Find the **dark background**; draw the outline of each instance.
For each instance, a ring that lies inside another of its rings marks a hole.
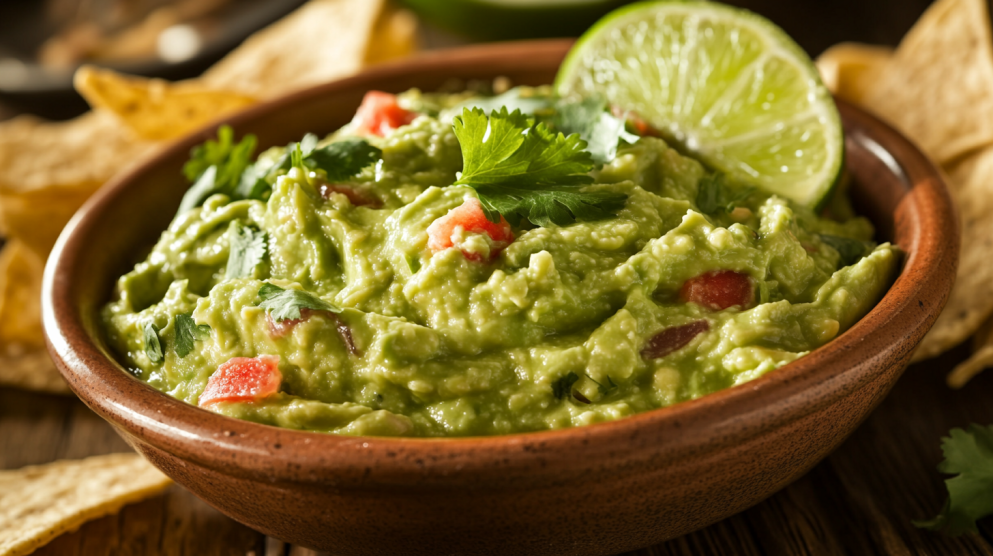
[[[927,0],[726,0],[731,4],[750,9],[765,16],[781,26],[813,57],[833,44],[847,40],[895,46],[931,2]],[[473,42],[554,36],[578,36],[607,10],[630,2],[626,0],[609,0],[598,6],[572,9],[565,15],[555,9],[534,9],[531,16],[484,8],[470,0],[400,0],[422,16],[426,47]],[[135,64],[117,69],[136,74],[175,80],[198,75],[252,32],[300,4],[302,0],[237,0],[227,20],[227,32],[195,58],[179,64]],[[69,76],[64,76],[59,84],[45,83],[13,90],[0,85],[0,120],[25,111],[53,119],[70,118],[84,111],[87,104],[72,90]],[[0,0],[0,57],[14,56],[28,62],[35,45],[41,44],[52,30],[40,22],[45,0]]]

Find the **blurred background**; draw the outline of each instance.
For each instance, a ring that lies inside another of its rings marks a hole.
[[[52,119],[66,119],[84,112],[88,105],[72,89],[72,72],[82,63],[94,64],[136,75],[176,80],[197,76],[256,31],[281,18],[303,4],[303,0],[0,0],[0,120],[24,112]],[[420,48],[441,48],[467,43],[549,37],[577,37],[601,15],[631,0],[396,0],[417,18]],[[929,4],[931,0],[727,0],[732,4],[749,8],[777,22],[814,57],[832,44],[847,40],[894,46]]]

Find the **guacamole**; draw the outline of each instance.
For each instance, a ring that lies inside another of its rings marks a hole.
[[[355,435],[461,436],[489,435],[562,428],[612,420],[685,401],[755,379],[834,339],[862,317],[881,297],[897,272],[898,252],[888,244],[874,245],[869,221],[851,215],[843,196],[832,200],[830,219],[785,199],[729,180],[672,147],[642,122],[621,119],[604,145],[603,136],[556,135],[571,107],[553,104],[545,90],[519,89],[511,99],[474,98],[471,94],[370,93],[353,122],[319,142],[314,137],[262,153],[254,163],[238,165],[254,145],[225,137],[199,148],[185,171],[194,184],[174,220],[144,260],[119,279],[114,298],[102,311],[109,345],[135,377],[176,398],[224,415],[287,428]],[[527,136],[523,147],[504,164],[490,164],[501,125],[511,126],[505,137]],[[570,173],[514,162],[525,148],[533,158],[560,156]],[[474,120],[483,126],[474,151],[468,144]],[[549,175],[564,185],[541,185]],[[595,115],[610,124],[610,110]]]

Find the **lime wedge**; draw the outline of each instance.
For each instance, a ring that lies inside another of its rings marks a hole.
[[[671,1],[635,4],[609,13],[581,37],[560,68],[554,87],[561,96],[600,94],[613,106],[632,111],[673,141],[731,177],[816,208],[824,204],[842,171],[844,154],[843,134],[837,108],[808,56],[784,31],[755,13],[715,3]]]

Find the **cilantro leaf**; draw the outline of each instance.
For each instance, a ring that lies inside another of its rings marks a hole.
[[[577,102],[572,102],[561,100],[556,103],[556,110],[552,122],[556,129],[567,135],[576,133],[589,144],[587,148],[596,164],[603,165],[615,159],[620,140],[632,144],[638,141],[640,137],[627,131],[625,120],[615,116],[608,111],[606,102],[600,98],[593,96],[584,98]]]
[[[553,383],[553,395],[558,399],[562,399],[568,396],[571,392],[572,386],[579,380],[579,376],[573,372],[569,372],[568,374],[560,378]]]
[[[246,168],[234,193],[235,199],[248,199],[266,201],[271,194],[272,186],[266,179],[267,172],[262,172],[254,165]]]
[[[945,459],[938,467],[940,472],[957,475],[945,481],[949,494],[949,498],[940,514],[932,520],[915,522],[916,526],[946,533],[955,536],[968,532],[977,532],[976,520],[993,514],[993,426],[985,427],[973,424],[966,431],[958,428],[950,430],[950,436],[943,439],[942,448]]]
[[[536,123],[518,110],[509,113],[505,107],[487,117],[481,109],[467,109],[454,122],[455,134],[459,140],[463,156],[463,170],[455,185],[468,185],[476,190],[488,219],[495,222],[499,221],[498,215],[523,217],[540,226],[552,224],[564,225],[580,220],[591,220],[606,217],[623,205],[625,195],[601,193],[581,193],[578,186],[592,183],[593,178],[587,174],[594,168],[591,156],[585,149],[587,144],[576,134],[568,136],[553,131],[544,123]]]
[[[511,220],[511,216],[527,219],[536,225],[546,227],[554,223],[561,226],[569,224],[578,220],[589,221],[603,219],[611,216],[624,207],[626,196],[603,192],[577,192],[575,188],[561,187],[547,187],[541,190],[535,190],[487,185],[475,188],[488,219],[491,214],[501,214]],[[494,216],[490,221],[499,221]]]
[[[233,130],[225,124],[218,129],[218,141],[207,140],[204,144],[194,147],[191,152],[191,159],[183,166],[183,173],[193,184],[182,199],[178,213],[183,213],[202,204],[206,198],[216,193],[233,195],[241,182],[243,173],[251,166],[249,162],[257,144],[255,135],[246,135],[237,145],[233,141]]]
[[[303,153],[301,143],[295,143],[290,153],[290,161],[291,167],[303,167]]]
[[[337,142],[318,148],[319,138],[313,134],[306,134],[299,142],[288,145],[285,153],[272,166],[262,169],[249,162],[258,143],[254,135],[246,135],[237,145],[233,141],[233,130],[227,125],[219,127],[217,141],[209,140],[193,149],[191,153],[191,160],[184,165],[183,172],[192,185],[184,196],[179,209],[179,214],[201,205],[211,195],[219,193],[229,195],[233,200],[248,199],[266,201],[271,193],[272,185],[278,173],[296,166],[312,169],[318,168],[324,170],[329,181],[341,181],[357,174],[363,169],[383,157],[381,150],[360,139],[350,139]]]
[[[720,211],[730,212],[740,203],[745,200],[754,192],[755,188],[750,186],[733,187],[728,184],[723,173],[714,173],[704,176],[699,180],[696,201],[698,207],[704,214],[714,214]]]
[[[820,239],[839,253],[839,267],[849,266],[856,263],[867,254],[869,247],[865,242],[858,240],[844,237],[825,234],[820,234]]]
[[[284,289],[268,282],[259,289],[259,295],[262,300],[259,306],[267,311],[277,321],[301,319],[301,309],[309,309],[319,311],[325,311],[333,313],[340,313],[341,309],[306,291],[289,289]]]
[[[325,171],[328,180],[333,182],[345,180],[357,174],[366,167],[376,162],[382,158],[382,151],[378,148],[361,139],[349,139],[336,142],[314,149],[307,155],[305,163]]]
[[[158,364],[162,363],[164,359],[161,341],[158,333],[160,329],[152,323],[148,322],[143,329],[144,341],[144,350],[146,355],[153,364]]]
[[[597,381],[587,374],[586,377],[596,384],[600,393],[605,395],[617,388],[617,386],[612,380],[609,375],[606,377],[608,385],[605,385]]]
[[[225,279],[250,277],[253,273],[255,268],[263,259],[267,251],[267,233],[243,225],[237,221],[232,221],[228,227],[229,255],[225,273]]]
[[[299,143],[288,144],[286,152],[268,172],[266,176],[272,178],[278,171],[296,167],[324,170],[329,181],[343,181],[357,174],[366,167],[382,159],[382,150],[361,139],[348,139],[331,143],[322,147],[317,147],[318,139],[316,135],[308,134]]]
[[[176,314],[174,321],[176,341],[176,353],[182,358],[186,357],[193,349],[196,341],[205,339],[209,336],[211,329],[209,325],[197,325],[192,317],[191,313]]]

